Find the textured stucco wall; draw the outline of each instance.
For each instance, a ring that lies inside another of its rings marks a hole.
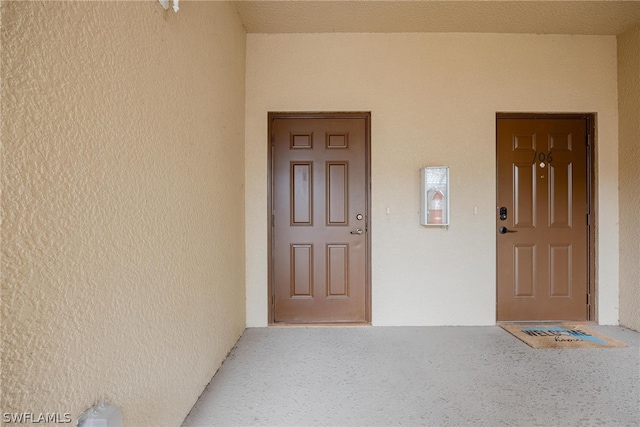
[[[247,261],[247,321],[250,326],[267,325],[267,111],[372,111],[372,319],[374,325],[486,325],[495,323],[496,264],[495,245],[495,114],[502,111],[541,112],[597,112],[598,228],[598,322],[615,325],[618,321],[617,79],[616,74],[616,38],[611,36],[553,36],[478,34],[248,34],[247,41],[246,169]],[[419,226],[419,168],[428,165],[448,165],[451,169],[451,225],[448,231]]]
[[[245,31],[232,7],[222,2],[180,3],[180,12],[164,11],[155,0],[140,2],[2,2],[2,395],[1,412],[70,412],[74,418],[101,398],[121,407],[127,426],[178,426],[245,327],[244,240],[244,121]]]
[[[619,196],[620,200],[620,323],[636,330],[640,330],[640,167],[640,24],[618,37],[618,79],[619,101],[619,152],[620,166],[619,170],[620,192]]]

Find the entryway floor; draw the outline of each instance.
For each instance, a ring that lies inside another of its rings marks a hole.
[[[630,347],[601,349],[533,349],[497,326],[485,327],[312,327],[247,329],[185,420],[182,426],[391,426],[640,426],[640,333],[622,327],[589,325],[591,329],[626,343]]]

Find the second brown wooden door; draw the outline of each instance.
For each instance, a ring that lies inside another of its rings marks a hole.
[[[272,313],[274,322],[299,323],[347,322],[368,322],[368,173],[367,169],[369,116],[365,114],[310,115],[272,114],[270,118],[272,194],[272,266],[271,271],[272,293]]]
[[[566,320],[586,320],[588,315],[587,295],[588,291],[588,229],[587,216],[589,212],[587,147],[588,121],[584,118],[498,118],[497,123],[497,210],[496,214],[497,248],[497,320],[502,321]]]

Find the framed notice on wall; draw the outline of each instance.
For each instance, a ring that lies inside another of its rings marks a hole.
[[[427,226],[449,226],[449,167],[423,167],[421,171],[421,224]]]

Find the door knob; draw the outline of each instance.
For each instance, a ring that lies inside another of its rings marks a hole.
[[[517,230],[509,230],[507,227],[504,226],[500,227],[499,230],[498,230],[500,234],[513,233],[517,232]]]
[[[350,232],[350,234],[355,235],[362,235],[364,232],[362,228],[357,228],[357,229]]]

